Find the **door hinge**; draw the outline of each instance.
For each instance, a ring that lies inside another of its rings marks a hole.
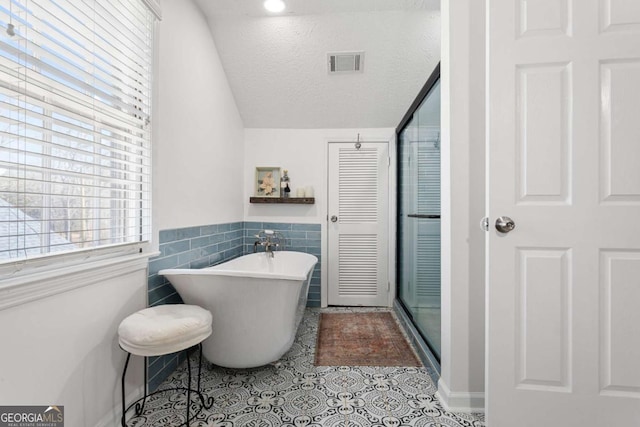
[[[388,282],[387,287],[387,291],[389,294],[390,290],[390,282]]]
[[[390,167],[391,163],[391,157],[388,157],[388,167]]]

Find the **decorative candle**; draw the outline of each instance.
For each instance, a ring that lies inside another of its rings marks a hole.
[[[314,190],[312,186],[307,186],[305,189],[305,196],[308,197],[314,197]]]
[[[296,192],[296,196],[299,198],[301,198],[305,197],[305,189],[303,188],[297,188]]]

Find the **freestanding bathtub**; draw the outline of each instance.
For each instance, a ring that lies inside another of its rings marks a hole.
[[[306,305],[308,289],[314,267],[318,260],[315,256],[301,252],[279,251],[272,256],[266,253],[249,254],[215,266],[201,269],[175,269],[161,270],[159,274],[165,276],[174,286],[185,303],[198,305],[209,310],[213,318],[213,334],[203,342],[203,354],[211,362],[220,366],[232,368],[244,368],[260,366],[276,361],[281,358],[292,345]]]

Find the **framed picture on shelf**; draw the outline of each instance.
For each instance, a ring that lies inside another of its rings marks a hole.
[[[281,172],[279,167],[256,167],[255,178],[255,189],[254,194],[258,197],[280,197],[280,182]]]

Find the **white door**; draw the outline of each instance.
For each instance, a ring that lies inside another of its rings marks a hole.
[[[489,0],[489,92],[489,207],[491,226],[489,234],[487,352],[487,422],[490,427],[554,426],[573,427],[640,426],[640,0]],[[514,231],[499,234],[493,225],[498,216],[510,216],[516,223]]]
[[[329,143],[328,166],[328,258],[328,305],[365,306],[388,306],[388,219],[389,215],[388,174],[389,162],[388,143]]]

